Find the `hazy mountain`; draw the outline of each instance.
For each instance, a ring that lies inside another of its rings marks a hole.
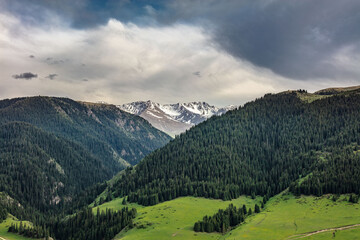
[[[138,115],[149,121],[152,125],[162,131],[167,133],[173,137],[202,122],[214,115],[220,115],[228,111],[237,108],[234,106],[229,106],[222,108],[218,108],[207,103],[203,102],[177,103],[175,104],[161,104],[153,102],[149,100],[150,101],[141,101],[120,105],[118,106],[120,109],[133,114]]]

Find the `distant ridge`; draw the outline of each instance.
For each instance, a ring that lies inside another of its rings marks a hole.
[[[315,92],[315,94],[324,95],[331,95],[343,92],[351,91],[355,90],[360,89],[360,85],[356,86],[346,87],[340,87],[328,88],[320,90]]]
[[[222,108],[218,108],[205,102],[191,102],[187,103],[165,104],[160,104],[150,100],[146,101],[139,101],[117,106],[122,110],[139,116],[149,121],[155,128],[167,133],[173,137],[202,122],[214,115],[220,115],[228,111],[237,108],[232,105]]]

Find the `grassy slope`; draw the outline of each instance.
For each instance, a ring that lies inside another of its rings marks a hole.
[[[175,239],[218,239],[223,235],[215,233],[211,234],[203,233],[195,233],[192,229],[195,222],[202,219],[206,215],[214,215],[220,208],[224,209],[231,203],[237,206],[242,206],[244,203],[248,207],[254,208],[255,202],[259,202],[261,198],[254,200],[247,197],[241,197],[232,201],[227,201],[190,197],[182,197],[174,200],[161,203],[154,206],[144,207],[134,204],[129,204],[126,206],[137,208],[138,214],[135,222],[138,227],[131,230],[120,234],[114,239],[153,239],[157,240],[174,238]],[[122,198],[120,198],[104,204],[100,206],[100,209],[110,208],[115,209],[119,209],[123,207],[122,202]],[[139,228],[142,224],[145,228]],[[97,211],[95,207],[93,211]]]
[[[298,97],[303,101],[309,103],[310,103],[317,100],[333,96],[331,95],[321,95],[309,93],[297,93]]]
[[[9,215],[9,216],[6,220],[1,223],[0,224],[0,237],[1,237],[7,240],[29,240],[32,238],[27,238],[23,236],[18,235],[13,233],[8,233],[8,229],[11,225],[12,223],[20,225],[19,224],[21,223],[16,218],[11,215]],[[23,221],[23,225],[24,224],[27,226],[32,226],[31,222]]]
[[[307,196],[295,197],[291,195],[283,194],[270,199],[266,206],[266,209],[261,213],[248,218],[245,223],[235,229],[224,235],[218,234],[196,233],[192,231],[193,224],[204,216],[214,214],[220,208],[226,208],[231,201],[225,201],[209,199],[189,197],[180,198],[153,206],[147,207],[140,206],[136,204],[128,204],[127,207],[135,207],[138,211],[138,215],[134,222],[139,226],[127,232],[123,232],[117,235],[116,239],[199,239],[219,239],[223,240],[244,239],[252,240],[255,239],[286,239],[293,235],[310,232],[323,229],[360,223],[360,204],[351,204],[343,200],[348,197],[343,195],[336,203],[332,201],[330,196],[324,196],[319,198],[311,196]],[[359,239],[360,235],[360,228],[336,231],[336,239]],[[101,205],[100,209],[110,208],[115,209],[123,208],[122,199],[116,199],[108,203]],[[231,202],[238,206],[246,205],[253,208],[255,201],[249,198],[241,197]],[[332,239],[332,231],[300,239],[309,240],[313,240]],[[142,224],[145,228],[139,228]]]
[[[255,239],[286,239],[293,235],[329,228],[342,226],[360,223],[360,204],[351,204],[344,200],[346,196],[341,196],[337,202],[330,201],[330,196],[324,196],[319,198],[310,196],[295,197],[291,195],[284,194],[274,197],[268,202],[264,211],[247,219],[245,223],[225,235],[218,234],[196,233],[192,231],[193,224],[204,216],[214,214],[220,208],[226,209],[230,201],[225,201],[209,199],[189,197],[184,197],[169,201],[153,206],[145,207],[135,204],[127,204],[129,208],[135,207],[138,211],[138,215],[135,221],[137,228],[118,234],[115,239],[154,239],[158,240],[165,239],[219,239],[223,240],[244,239],[252,240]],[[0,236],[8,240],[27,240],[27,238],[14,234],[7,233],[7,229],[9,225],[17,220],[12,217],[8,217],[7,220],[0,224]],[[338,231],[337,230],[335,239],[359,239],[360,235],[360,228]],[[99,206],[102,211],[107,208],[118,209],[123,208],[122,201],[122,197]],[[237,206],[244,204],[253,208],[254,204],[260,200],[260,198],[255,200],[245,197],[241,197],[231,202]],[[329,231],[301,239],[308,240],[313,240],[332,239],[332,231]]]
[[[223,237],[222,239],[246,239],[250,240],[255,239],[286,239],[290,236],[294,235],[333,227],[337,227],[360,223],[360,204],[351,204],[344,200],[345,196],[341,196],[337,202],[331,201],[329,196],[323,196],[319,198],[308,196],[304,196],[297,198],[291,195],[281,195],[273,198],[268,202],[265,211],[248,219],[248,223],[240,226]],[[360,235],[360,229],[338,231],[336,234],[336,239],[359,239]],[[327,239],[332,238],[332,232],[328,232],[301,239]]]

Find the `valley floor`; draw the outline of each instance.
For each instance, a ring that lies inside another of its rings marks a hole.
[[[137,227],[126,232],[121,233],[114,239],[152,239],[156,240],[165,239],[218,239],[223,235],[215,233],[210,234],[206,233],[196,233],[192,230],[195,222],[201,220],[206,215],[214,215],[220,208],[224,209],[231,203],[239,207],[244,204],[248,207],[254,208],[255,202],[259,203],[261,199],[259,198],[255,200],[245,197],[241,197],[237,199],[230,201],[215,200],[202,198],[188,197],[182,197],[174,200],[161,203],[154,206],[144,207],[134,204],[128,204],[128,208],[133,207],[137,208],[138,214],[137,218],[135,220]],[[102,205],[101,204],[100,209],[111,208],[115,209],[122,208],[122,199],[117,199],[113,201]]]
[[[305,240],[342,239],[351,240],[360,239],[360,204],[352,204],[347,201],[348,196],[343,195],[335,202],[331,200],[332,195],[325,195],[321,197],[307,196],[298,197],[284,193],[270,199],[261,213],[248,217],[244,223],[226,234],[212,233],[197,233],[192,230],[194,223],[200,220],[206,215],[212,215],[220,209],[224,209],[231,203],[238,207],[244,204],[248,207],[254,208],[255,203],[259,203],[262,198],[252,199],[244,196],[231,201],[225,201],[210,199],[190,197],[184,197],[152,206],[146,207],[135,204],[126,204],[128,208],[137,208],[138,214],[135,220],[136,227],[118,234],[115,238],[125,240],[129,239],[134,240],[138,239],[145,240],[177,239],[181,240],[196,239],[203,240],[207,239],[230,240],[244,239],[249,240],[261,239],[274,240],[289,240],[300,239]],[[0,224],[0,240],[30,240],[27,238],[7,232],[8,227],[16,221],[15,217],[10,216]],[[106,208],[117,209],[123,208],[121,197],[98,207],[104,211]],[[96,208],[92,209],[96,212]]]
[[[220,208],[224,209],[231,203],[237,206],[241,206],[245,203],[249,207],[253,208],[255,203],[259,203],[262,198],[253,199],[246,197],[241,197],[232,201],[225,201],[209,199],[189,197],[180,198],[153,206],[147,207],[140,206],[136,204],[129,204],[126,206],[137,208],[138,214],[137,218],[135,219],[136,227],[128,231],[124,231],[117,235],[115,239],[190,239],[216,239],[225,240],[246,239],[250,240],[259,239],[282,239],[286,240],[301,239],[307,240],[314,239],[333,239],[333,232],[335,232],[335,239],[360,239],[360,228],[355,224],[360,224],[360,204],[352,204],[347,201],[347,196],[343,195],[335,202],[331,200],[331,195],[325,195],[321,197],[307,196],[296,197],[288,194],[280,194],[270,199],[263,211],[246,219],[246,222],[224,235],[216,233],[195,233],[192,229],[195,222],[202,219],[206,215],[212,215]],[[115,209],[123,208],[122,199],[115,199],[114,201],[101,205],[100,209],[110,208]],[[307,236],[308,234],[320,230],[328,230],[323,231]],[[357,226],[347,227],[350,225],[356,225]],[[338,228],[336,231],[332,228]]]

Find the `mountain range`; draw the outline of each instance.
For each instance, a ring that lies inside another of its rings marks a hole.
[[[156,128],[172,136],[179,135],[192,127],[206,120],[212,116],[216,115],[218,116],[236,108],[237,107],[232,105],[221,108],[216,107],[204,102],[177,103],[173,104],[161,104],[149,100],[147,101],[140,101],[119,105],[118,106],[121,110],[140,116],[148,121]]]
[[[302,90],[291,90],[275,94],[268,94],[224,114],[201,103],[163,105],[147,102],[128,109],[132,114],[121,110],[115,105],[80,102],[65,98],[40,97],[0,100],[0,233],[11,232],[5,239],[20,239],[16,233],[37,238],[51,236],[57,239],[169,239],[173,237],[184,239],[294,239],[328,229],[345,230],[345,226],[357,228],[360,219],[355,213],[359,207],[360,139],[360,87],[326,89],[313,93]],[[139,115],[145,112],[163,117],[160,110],[178,121],[195,125],[188,130],[173,139],[153,126]],[[27,232],[22,227],[10,226],[11,222],[21,224],[8,212],[23,220],[32,220],[35,227]],[[349,231],[348,236],[340,239],[349,239],[352,233],[356,240],[360,234]],[[195,116],[212,116],[205,121]],[[187,110],[198,115],[185,114]],[[329,222],[330,217],[336,221]]]

